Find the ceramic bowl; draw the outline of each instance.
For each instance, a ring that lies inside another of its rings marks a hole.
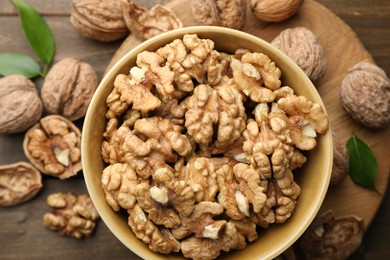
[[[186,34],[196,34],[201,38],[212,39],[215,43],[215,49],[228,53],[232,53],[239,48],[243,48],[267,54],[276,64],[282,72],[282,84],[291,86],[297,94],[303,95],[310,100],[320,104],[325,111],[321,98],[313,84],[299,67],[285,55],[260,38],[243,32],[222,27],[204,26],[194,26],[171,31],[152,38],[135,47],[117,62],[113,66],[105,75],[95,93],[89,106],[84,122],[82,134],[82,159],[85,182],[90,196],[102,219],[115,236],[126,246],[137,255],[145,259],[183,259],[182,254],[174,254],[164,255],[152,252],[146,244],[136,238],[127,224],[127,216],[113,211],[106,202],[100,180],[102,172],[105,166],[100,154],[106,123],[105,114],[107,110],[105,102],[107,97],[112,90],[115,77],[120,73],[128,74],[130,68],[134,66],[137,54],[145,50],[154,51],[176,39],[181,38]],[[227,253],[222,253],[223,259],[271,259],[279,255],[297,240],[309,226],[320,208],[326,193],[330,179],[332,163],[332,142],[330,130],[325,134],[318,137],[318,146],[308,154],[308,162],[295,174],[295,178],[302,191],[295,210],[291,218],[284,223],[271,225],[268,229],[261,232],[257,241],[250,243],[244,250],[232,250]]]

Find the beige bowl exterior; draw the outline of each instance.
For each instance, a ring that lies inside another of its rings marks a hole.
[[[222,27],[204,26],[182,28],[159,35],[142,43],[130,51],[111,68],[101,82],[92,99],[85,118],[82,134],[82,159],[85,182],[90,196],[102,219],[115,236],[126,246],[136,254],[145,259],[185,259],[181,254],[173,254],[165,255],[152,252],[146,244],[136,238],[127,224],[127,216],[113,211],[106,202],[100,180],[105,165],[100,155],[102,138],[106,123],[105,114],[107,110],[105,102],[113,87],[113,83],[117,74],[122,73],[128,74],[130,68],[135,65],[136,55],[144,50],[153,51],[177,38],[181,38],[185,34],[196,34],[201,38],[207,38],[215,41],[215,49],[229,53],[233,53],[238,47],[265,53],[275,62],[282,72],[282,84],[291,86],[297,94],[302,95],[319,104],[325,109],[320,96],[311,82],[300,68],[286,56],[265,41],[259,38],[243,32]],[[319,136],[317,148],[309,153],[308,160],[304,167],[295,173],[296,182],[303,188],[294,213],[288,221],[282,224],[274,224],[268,229],[260,233],[258,240],[250,244],[244,250],[233,250],[228,253],[221,253],[221,259],[271,259],[279,255],[297,240],[308,227],[317,213],[323,201],[329,184],[332,165],[332,139],[330,129],[326,134]]]

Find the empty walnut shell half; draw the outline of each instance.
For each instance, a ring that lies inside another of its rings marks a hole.
[[[297,27],[293,28],[289,28],[284,30],[277,36],[272,40],[271,44],[283,52],[297,64],[313,82],[319,80],[325,73],[327,65],[326,59],[323,48],[318,39],[316,35],[310,30],[304,27]]]
[[[13,206],[21,204],[31,199],[40,191],[42,187],[42,183],[41,176],[40,172],[29,163],[25,162],[17,162],[17,163],[6,165],[0,166],[0,206]]]
[[[46,77],[41,90],[41,97],[47,113],[52,114],[58,114],[63,116],[72,121],[74,121],[84,116],[86,112],[91,99],[98,85],[98,81],[97,76],[93,68],[88,64],[77,59],[71,58],[65,58],[56,63],[50,70]]]
[[[342,82],[339,95],[340,95],[340,100],[345,110],[354,120],[363,125],[372,128],[382,128],[388,126],[390,123],[390,80],[382,69],[375,64],[363,61],[358,63],[348,70],[348,71]]]
[[[42,173],[60,178],[61,179],[66,179],[75,175],[82,169],[80,152],[81,135],[80,130],[70,121],[63,117],[58,115],[50,115],[41,119],[40,122],[27,131],[24,138],[23,147],[25,155],[35,167],[39,169]]]
[[[43,108],[41,100],[34,84],[34,83],[24,76],[20,75],[13,75],[11,76],[7,76],[0,79],[0,115],[1,113],[0,122],[0,134],[9,134],[23,132],[36,123],[41,117]]]
[[[335,218],[332,211],[327,211],[319,217],[308,231],[305,232],[300,243],[300,246],[307,260],[314,259],[345,259],[351,255],[361,244],[364,232],[364,225],[362,220],[355,216],[347,216]]]
[[[118,40],[123,38],[129,34],[129,30],[128,30],[123,17],[121,7],[121,0],[72,0],[72,8],[70,20],[73,26],[84,36],[91,39],[104,42],[109,42]]]

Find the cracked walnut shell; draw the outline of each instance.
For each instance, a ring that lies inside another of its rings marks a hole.
[[[27,131],[24,138],[23,145],[24,152],[26,156],[35,167],[45,174],[57,177],[61,179],[66,179],[75,175],[82,169],[80,145],[81,141],[81,135],[80,131],[72,122],[61,116],[57,115],[50,115],[41,119],[39,123],[38,123]]]
[[[91,39],[104,42],[109,42],[118,40],[123,38],[130,33],[129,32],[122,15],[121,4],[120,0],[72,0],[72,9],[70,19],[73,26],[84,36]]]
[[[43,222],[44,226],[51,230],[58,231],[61,235],[70,236],[79,239],[86,236],[91,236],[94,230],[96,224],[94,223],[100,218],[89,196],[84,194],[77,196],[71,193],[55,193],[49,195],[47,198],[47,203],[52,209],[52,211],[43,215]]]
[[[46,77],[41,90],[41,96],[43,104],[47,113],[61,115],[72,121],[79,119],[84,116],[86,112],[91,99],[98,85],[98,81],[97,76],[93,68],[88,64],[77,59],[71,58],[65,58],[56,63],[49,71]]]
[[[325,73],[327,65],[326,59],[323,48],[316,35],[312,31],[307,28],[303,27],[297,27],[293,28],[289,28],[284,30],[277,36],[271,41],[271,44],[283,52],[293,60],[305,73],[310,79],[314,82],[318,81]]]
[[[0,166],[0,206],[13,206],[21,204],[31,199],[41,190],[42,186],[41,173],[34,167],[30,163],[24,162],[19,162],[11,164]]]
[[[300,243],[300,247],[302,250],[306,259],[347,259],[360,245],[362,241],[364,233],[364,225],[363,220],[356,216],[349,216],[335,217],[333,211],[328,211],[319,216],[303,235]]]
[[[342,82],[339,94],[341,103],[346,112],[357,122],[367,127],[374,128],[382,128],[388,126],[390,122],[390,80],[382,69],[375,64],[363,61],[358,63],[348,70],[348,71]]]
[[[222,26],[240,30],[245,25],[246,13],[246,0],[191,0],[191,10],[194,17],[196,21],[203,25],[207,25]]]
[[[176,15],[173,11],[159,4],[156,5],[149,10],[146,9],[138,5],[131,0],[121,0],[122,6],[122,11],[123,15],[126,25],[133,35],[141,39],[148,39],[152,37],[167,31],[183,27],[183,23]]]
[[[297,12],[298,12],[304,1],[305,0],[251,0],[251,9],[253,14],[259,19],[263,21],[270,22],[281,22],[288,19],[292,16]]]
[[[33,82],[24,76],[20,75],[13,75],[11,76],[7,76],[0,79],[0,91],[1,95],[0,98],[0,115],[1,113],[0,122],[0,134],[9,134],[23,132],[36,123],[41,118],[43,107],[41,99]]]

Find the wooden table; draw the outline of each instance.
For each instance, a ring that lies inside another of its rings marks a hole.
[[[44,176],[43,181],[44,187],[37,197],[25,204],[9,208],[0,208],[0,259],[140,259],[130,251],[115,238],[103,222],[99,221],[93,237],[80,240],[60,236],[56,233],[48,230],[42,226],[42,215],[49,210],[45,202],[48,195],[55,192],[72,192],[76,194],[87,193],[81,173],[76,177],[63,181],[50,177]],[[373,0],[368,2],[364,0],[316,0],[340,17],[355,31],[367,50],[371,53],[376,63],[390,75],[390,4],[388,0]],[[40,13],[44,15],[55,36],[57,46],[55,61],[68,57],[77,57],[91,64],[97,72],[100,79],[115,52],[120,45],[121,41],[113,43],[101,43],[87,39],[80,35],[69,22],[69,16],[71,8],[71,0],[53,0],[49,1],[31,0],[24,1],[35,7]],[[350,259],[390,259],[390,192],[387,192],[374,220],[365,235],[362,245]],[[15,51],[34,55],[25,39],[21,30],[16,10],[8,0],[0,0],[0,52]],[[27,160],[23,153],[22,146],[23,134],[17,135],[0,135],[0,165]],[[137,0],[145,7],[150,7],[157,3],[167,3],[169,0]],[[38,89],[42,84],[42,79],[35,79]],[[75,123],[81,127],[82,120]]]

